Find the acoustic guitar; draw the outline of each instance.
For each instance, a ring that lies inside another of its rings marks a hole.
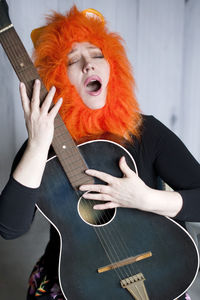
[[[119,158],[125,156],[129,166],[137,173],[137,168],[134,160],[130,153],[121,145],[110,140],[94,140],[76,146],[60,116],[58,114],[55,120],[55,132],[52,144],[54,151],[47,162],[40,190],[40,196],[36,206],[58,231],[60,238],[60,253],[58,271],[61,289],[66,300],[127,300],[131,299],[142,300],[172,300],[178,298],[190,287],[198,272],[199,262],[197,249],[189,234],[178,224],[169,218],[133,209],[121,208],[102,211],[93,210],[94,202],[85,199],[78,189],[79,185],[98,182],[84,173],[88,167],[103,171],[117,177],[123,176],[118,166]],[[39,76],[11,22],[9,17],[7,4],[5,0],[0,0],[0,41],[20,81],[26,84],[28,96],[31,98],[33,83]],[[41,103],[48,92],[42,84],[41,95]]]

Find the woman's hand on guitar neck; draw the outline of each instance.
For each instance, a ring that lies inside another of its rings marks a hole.
[[[95,170],[87,170],[86,173],[91,176],[96,177],[105,182],[106,182],[106,185],[101,184],[85,185],[80,186],[80,191],[88,191],[88,193],[84,194],[84,198],[92,200],[97,200],[104,201],[106,202],[102,204],[94,205],[94,209],[107,209],[119,207],[136,208],[145,211],[156,213],[162,215],[171,217],[175,217],[180,210],[182,206],[182,199],[181,195],[177,192],[169,191],[162,191],[150,188],[140,179],[136,173],[129,168],[124,157],[122,157],[119,162],[119,166],[121,170],[124,175],[121,179],[102,172]],[[92,192],[96,192],[95,194]]]
[[[18,165],[13,174],[14,179],[22,184],[27,187],[36,188],[40,185],[46,162],[49,149],[53,138],[54,130],[54,120],[59,110],[62,103],[61,99],[50,109],[51,104],[55,93],[55,89],[53,86],[50,90],[43,103],[40,108],[40,87],[41,85],[39,80],[36,80],[33,88],[33,92],[31,102],[26,93],[26,88],[24,84],[20,82],[20,92],[26,125],[28,133],[28,140],[27,147]]]
[[[31,102],[26,93],[26,88],[24,84],[20,82],[20,92],[26,125],[28,133],[28,144],[32,147],[34,147],[40,150],[48,150],[51,144],[53,138],[54,128],[54,121],[55,117],[59,110],[62,103],[61,99],[57,102],[53,108],[49,111],[52,101],[56,91],[55,87],[51,88],[43,103],[40,108],[40,91],[41,85],[40,80],[37,79],[34,84]]]

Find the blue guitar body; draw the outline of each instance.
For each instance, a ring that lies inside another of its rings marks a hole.
[[[57,158],[57,156],[48,161],[46,167],[41,187],[40,197],[37,206],[50,221],[58,231],[61,241],[59,268],[59,275],[61,287],[66,299],[73,300],[126,300],[135,298],[126,289],[121,287],[120,281],[141,272],[145,278],[144,283],[150,300],[171,300],[177,298],[186,291],[196,276],[198,265],[198,255],[197,250],[191,238],[183,228],[171,219],[154,214],[131,209],[121,208],[104,212],[103,216],[93,216],[99,225],[92,224],[83,217],[79,203],[79,195],[71,186]],[[80,145],[79,149],[89,168],[100,170],[118,177],[122,176],[118,166],[119,158],[124,155],[130,166],[134,171],[136,167],[130,154],[122,147],[113,142],[97,140]],[[152,256],[131,264],[100,273],[96,271],[102,267],[151,251]]]

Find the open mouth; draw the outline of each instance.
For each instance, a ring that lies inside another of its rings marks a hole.
[[[91,76],[87,78],[84,84],[86,89],[86,92],[91,95],[96,96],[100,94],[102,89],[102,82],[100,78],[101,77],[94,75],[96,76]]]
[[[96,92],[100,90],[101,89],[101,85],[100,81],[97,80],[93,80],[89,82],[86,87],[89,92]]]

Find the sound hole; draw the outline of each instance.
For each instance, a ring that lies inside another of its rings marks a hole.
[[[95,200],[90,200],[86,199],[82,196],[79,200],[78,205],[78,211],[80,216],[83,221],[90,225],[95,226],[102,226],[111,222],[114,217],[116,213],[116,209],[98,210],[94,210],[93,207],[96,204],[101,204],[104,202]]]

